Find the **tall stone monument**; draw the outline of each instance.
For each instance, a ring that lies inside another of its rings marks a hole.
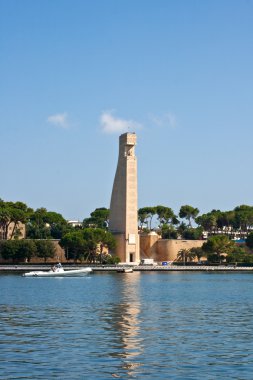
[[[109,222],[109,229],[115,236],[117,244],[115,253],[121,260],[121,262],[130,263],[138,263],[140,259],[139,250],[138,220],[137,197],[137,160],[135,155],[136,135],[135,133],[124,133],[119,138],[119,152],[117,168],[114,181],[111,199]]]

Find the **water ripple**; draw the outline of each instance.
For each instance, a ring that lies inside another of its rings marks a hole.
[[[109,274],[94,275],[88,278],[70,279],[28,279],[17,276],[0,276],[0,379],[109,379],[116,378],[139,379],[157,379],[172,378],[177,380],[194,379],[251,379],[253,367],[253,276],[248,274],[237,274],[165,273],[135,273],[127,275]]]

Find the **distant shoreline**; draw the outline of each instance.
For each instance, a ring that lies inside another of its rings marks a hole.
[[[132,266],[133,271],[136,272],[185,272],[222,272],[224,271],[229,272],[243,272],[247,271],[251,272],[253,271],[253,267],[247,267],[225,266],[221,265],[217,266],[180,266]],[[51,264],[34,265],[0,265],[0,273],[9,272],[22,272],[38,270],[43,270],[47,271],[51,268]],[[111,267],[109,266],[104,266],[82,265],[64,265],[64,269],[68,270],[76,268],[85,267],[90,266],[93,270],[93,272],[117,272],[120,268],[130,267],[128,266],[120,265]]]

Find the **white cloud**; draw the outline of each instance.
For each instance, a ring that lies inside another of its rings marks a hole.
[[[67,118],[68,116],[66,112],[65,113],[59,114],[50,115],[47,119],[47,123],[48,121],[49,123],[59,127],[62,128],[67,129],[69,126]]]
[[[135,121],[131,120],[126,120],[115,117],[112,113],[112,111],[106,111],[101,114],[100,118],[100,122],[102,129],[105,133],[114,133],[133,132],[137,129],[139,129],[143,126],[141,124]]]
[[[173,128],[173,129],[177,127],[177,121],[176,117],[173,113],[169,112],[163,115],[159,116],[151,115],[150,118],[153,123],[157,126],[162,127],[168,127]]]
[[[165,119],[168,123],[168,125],[172,128],[176,128],[177,124],[177,120],[175,115],[172,113],[168,113],[166,114],[165,115]]]

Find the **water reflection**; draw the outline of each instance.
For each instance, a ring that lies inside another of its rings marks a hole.
[[[140,319],[141,304],[140,297],[140,273],[134,273],[118,274],[117,289],[116,288],[118,302],[111,305],[112,307],[108,308],[104,317],[107,322],[108,327],[114,336],[115,345],[113,347],[113,351],[109,353],[112,357],[120,359],[119,367],[130,376],[134,375],[135,371],[141,364],[138,358],[143,352],[143,346],[140,331],[141,320]]]

